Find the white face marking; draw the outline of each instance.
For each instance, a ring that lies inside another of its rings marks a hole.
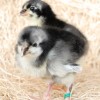
[[[38,17],[39,16],[35,13],[32,13],[30,10],[30,15],[31,15],[33,16],[29,16],[28,19],[33,25],[42,26],[44,23],[44,18],[42,16]]]
[[[43,51],[42,51],[41,47],[37,46],[38,47],[34,47],[30,46],[30,49],[29,47],[28,52],[36,57],[40,56]]]

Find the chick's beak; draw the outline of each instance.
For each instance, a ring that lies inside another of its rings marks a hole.
[[[20,15],[25,16],[29,15],[28,14],[26,9],[22,9],[24,10],[21,10]]]
[[[22,49],[23,55],[23,56],[26,55],[27,51],[28,51],[28,47]]]
[[[28,49],[28,47],[24,47],[20,46],[18,47],[19,51],[18,49],[20,55],[23,56],[25,55]]]

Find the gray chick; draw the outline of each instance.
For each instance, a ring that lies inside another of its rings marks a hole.
[[[19,37],[18,41],[16,45],[16,60],[18,64],[19,68],[20,67],[26,72],[35,77],[45,77],[49,76],[52,78],[53,82],[49,85],[48,90],[45,96],[45,100],[49,100],[47,98],[51,89],[51,87],[53,84],[54,83],[64,84],[67,88],[67,90],[64,98],[66,99],[64,100],[69,100],[71,95],[70,93],[71,91],[72,85],[74,81],[74,77],[77,72],[81,70],[79,66],[76,64],[75,64],[78,59],[85,53],[87,45],[86,41],[86,38],[84,39],[75,35],[70,32],[66,31],[56,28],[43,28],[32,26],[28,26],[23,29],[20,34]]]

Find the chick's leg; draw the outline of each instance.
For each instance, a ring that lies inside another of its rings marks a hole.
[[[67,90],[64,96],[64,99],[67,100],[71,100],[71,96],[72,94],[71,93],[73,84],[69,85],[71,86],[67,86]]]
[[[50,100],[51,96],[50,91],[51,93],[52,87],[54,83],[55,82],[51,81],[48,86],[47,91],[44,93],[43,100]]]
[[[67,88],[67,90],[65,94],[64,95],[64,100],[71,100],[71,98],[72,94],[71,94],[74,81],[74,78],[75,74],[73,73],[68,74],[66,77],[64,77],[63,81],[65,84]]]
[[[54,83],[52,80],[48,85],[48,87],[45,93],[44,94],[42,99],[38,97],[36,97],[30,96],[31,99],[29,100],[51,100],[51,94],[50,93],[52,89],[52,87]]]

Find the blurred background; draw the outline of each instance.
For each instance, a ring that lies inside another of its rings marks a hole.
[[[72,100],[100,100],[100,0],[43,0],[46,2],[50,5],[57,16],[59,18],[75,26],[80,29],[87,38],[89,42],[89,48],[88,52],[79,62],[79,63],[83,68],[83,69],[82,73],[78,74],[76,78],[75,84],[73,89],[73,93]],[[20,11],[22,6],[26,1],[27,0],[1,0],[0,3],[0,100],[35,100],[30,97],[34,96],[39,97],[37,96],[42,97],[44,91],[46,90],[47,86],[47,80],[33,78],[33,77],[25,75],[20,69],[16,67],[15,62],[15,46],[19,32],[23,29],[23,27],[30,25],[32,23],[30,23],[20,15]],[[52,93],[52,100],[63,100],[64,89],[59,89],[61,90],[53,90]]]

